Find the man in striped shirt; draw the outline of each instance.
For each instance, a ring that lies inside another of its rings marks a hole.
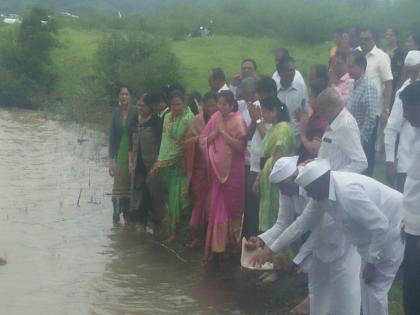
[[[373,171],[375,159],[375,148],[377,121],[376,108],[378,100],[377,90],[374,84],[366,75],[367,60],[363,53],[358,51],[353,51],[348,58],[347,63],[350,77],[355,80],[353,89],[351,89],[348,100],[347,107],[348,111],[353,115],[357,122],[360,132],[362,146],[366,155],[368,163],[368,167],[364,173],[364,175],[371,176],[373,175]]]

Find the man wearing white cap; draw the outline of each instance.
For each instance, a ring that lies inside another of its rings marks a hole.
[[[358,273],[360,260],[353,247],[349,251],[344,234],[340,231],[330,215],[325,214],[320,225],[320,229],[315,229],[299,251],[293,262],[304,268],[308,273],[311,314],[318,315],[331,314],[342,315],[360,314],[360,287],[358,279],[354,277],[354,273]],[[275,225],[256,239],[250,239],[250,243],[255,243],[255,247],[263,243],[272,251],[277,251],[274,245],[283,232],[292,224],[296,216],[302,214],[310,199],[303,190],[294,181],[302,168],[297,166],[298,156],[281,158],[276,162],[270,175],[270,181],[278,185],[281,193],[278,218]],[[264,255],[255,257],[255,261],[267,259]],[[320,237],[320,232],[333,237],[333,241],[327,237]],[[305,303],[303,302],[295,309],[304,310]],[[321,255],[325,260],[320,260]],[[270,254],[270,250],[265,252]]]
[[[404,64],[404,71],[409,79],[404,82],[401,88],[397,91],[394,103],[384,132],[385,136],[384,140],[385,146],[385,150],[386,162],[385,166],[386,176],[389,182],[393,184],[398,191],[403,192],[405,182],[407,175],[407,171],[411,154],[411,146],[414,138],[415,130],[403,116],[403,108],[401,100],[399,96],[401,92],[410,84],[418,79],[420,67],[420,51],[416,50],[408,52]],[[397,154],[395,158],[396,144],[398,133],[400,135]]]
[[[412,155],[407,172],[407,177],[404,189],[403,213],[404,229],[404,233],[406,246],[404,256],[404,283],[403,287],[404,309],[406,315],[416,315],[420,314],[420,165],[419,161],[420,153],[420,81],[416,81],[408,86],[399,94],[403,104],[404,116],[415,129],[415,133],[414,140],[411,144],[411,155]]]
[[[258,236],[249,238],[246,245],[249,250],[255,249],[264,245],[269,247],[295,219],[295,217],[301,214],[309,200],[309,198],[303,189],[301,189],[294,181],[298,174],[298,162],[299,156],[291,156],[289,157],[283,157],[276,161],[270,174],[269,178],[270,182],[277,185],[280,190],[281,194],[279,201],[279,209],[277,221],[271,228]],[[306,270],[309,263],[307,258],[311,255],[313,239],[309,238],[301,248],[298,254],[293,261],[295,264],[300,265]],[[291,311],[291,314],[309,313],[309,299],[307,298],[303,301]],[[310,284],[308,289],[311,290]],[[301,263],[305,260],[304,264]]]
[[[302,170],[296,180],[299,185],[304,188],[313,201],[309,202],[318,206],[308,207],[303,213],[275,242],[272,247],[277,252],[300,236],[294,232],[293,225],[299,225],[303,230],[307,230],[319,224],[324,212],[329,213],[356,247],[363,260],[361,274],[361,292],[363,315],[388,315],[388,307],[387,296],[397,271],[402,261],[404,247],[399,235],[402,216],[402,194],[366,176],[346,172],[332,171],[328,160],[320,159],[308,163]]]

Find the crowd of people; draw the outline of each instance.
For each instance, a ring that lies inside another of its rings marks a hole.
[[[246,250],[251,252],[261,247],[263,251],[252,258],[252,264],[257,267],[270,260],[276,270],[290,270],[291,261],[308,273],[308,297],[292,310],[291,314],[338,315],[359,315],[361,308],[364,315],[388,315],[388,293],[403,260],[403,291],[405,315],[420,315],[420,170],[416,158],[420,157],[420,35],[411,34],[405,47],[401,44],[397,28],[389,28],[384,35],[388,46],[383,51],[376,45],[378,38],[374,30],[353,28],[338,31],[333,35],[336,45],[330,52],[328,64],[312,66],[305,81],[286,47],[277,49],[274,56],[276,70],[272,76],[260,75],[255,59],[242,60],[240,74],[233,76],[229,86],[222,68],[212,68],[208,75],[209,91],[202,96],[196,92],[187,95],[183,85],[173,84],[145,93],[131,107],[131,91],[125,86],[119,91],[118,105],[113,114],[109,142],[109,171],[114,180],[112,197],[114,222],[119,223],[122,214],[126,225],[142,230],[151,227],[155,237],[167,243],[181,242],[188,248],[203,248],[208,269],[221,268],[227,263],[236,262],[241,252],[241,238],[246,237]],[[385,159],[385,172],[388,186],[373,179],[376,161]],[[259,277],[262,282],[276,281],[276,272],[268,272]],[[290,244],[296,241],[301,245],[299,250]]]

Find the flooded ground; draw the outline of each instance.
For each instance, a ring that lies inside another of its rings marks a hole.
[[[8,264],[0,267],[0,314],[14,315],[85,314],[111,315],[136,314],[287,314],[287,309],[296,301],[295,292],[304,290],[304,283],[297,288],[289,283],[294,280],[286,277],[281,287],[257,289],[251,280],[254,276],[239,271],[227,273],[205,274],[199,253],[180,252],[187,262],[180,261],[173,253],[162,247],[150,237],[112,224],[110,199],[111,181],[106,168],[107,149],[105,136],[77,125],[47,120],[32,112],[16,110],[0,110],[0,255],[7,258]]]

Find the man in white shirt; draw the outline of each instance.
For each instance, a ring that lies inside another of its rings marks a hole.
[[[420,155],[420,81],[416,81],[404,89],[400,94],[403,106],[404,116],[415,129],[414,139],[411,145],[411,154],[412,158],[407,171],[407,177],[404,189],[403,212],[404,231],[406,243],[406,247],[404,255],[404,283],[403,287],[404,307],[406,315],[416,315],[420,314],[420,165],[419,161]]]
[[[300,130],[299,123],[295,116],[295,112],[300,109],[307,111],[309,110],[308,103],[308,99],[307,90],[305,85],[295,80],[295,63],[293,58],[285,56],[277,65],[277,69],[280,76],[280,82],[278,88],[277,95],[281,102],[287,106],[291,120],[292,125],[296,136],[298,141],[300,140],[299,135]]]
[[[403,258],[404,245],[400,238],[402,199],[402,194],[375,180],[359,174],[336,171],[332,171],[328,160],[320,159],[308,163],[302,170],[296,180],[299,185],[304,188],[312,199],[303,213],[271,246],[271,250],[277,252],[295,240],[303,232],[320,224],[322,216],[326,211],[340,227],[341,232],[345,234],[357,250],[362,258],[361,284],[362,311],[364,315],[388,315],[388,301],[387,296]],[[300,233],[295,233],[298,225]]]
[[[325,131],[322,139],[322,143],[318,153],[318,157],[323,158],[328,158],[330,161],[334,170],[339,170],[351,172],[362,173],[367,167],[367,160],[361,144],[359,128],[355,119],[344,106],[341,97],[334,87],[329,87],[318,96],[319,108],[319,112],[327,121],[329,125]]]
[[[297,166],[298,156],[281,158],[276,162],[270,175],[270,181],[278,186],[281,193],[279,203],[279,207],[278,218],[273,227],[257,237],[251,238],[248,242],[250,248],[255,248],[263,245],[271,248],[272,245],[287,227],[291,225],[297,216],[301,215],[310,199],[302,188],[301,188],[294,182],[301,168]],[[325,277],[317,267],[316,258],[312,258],[312,252],[315,251],[314,255],[323,255],[331,251],[332,247],[332,243],[326,238],[322,239],[318,238],[316,233],[312,233],[306,241],[301,247],[293,262],[308,272],[309,306],[307,298],[296,307],[295,310],[306,314],[310,309],[312,314],[325,314],[334,312],[334,308],[332,300],[340,301],[340,297],[343,296],[335,287],[328,284]],[[349,306],[344,305],[343,309],[352,313],[351,308],[354,307],[354,313],[358,314],[358,306],[355,307],[354,301],[359,300],[358,291],[352,291],[347,289],[352,285],[350,280],[343,282],[346,289],[346,301],[352,304]],[[334,224],[330,216],[326,214],[323,221],[323,226],[329,234],[339,235],[330,224]],[[358,281],[353,285],[358,286]],[[352,273],[348,273],[351,279]],[[315,260],[314,264],[310,263]]]
[[[211,90],[212,91],[216,93],[219,93],[224,90],[229,90],[229,88],[226,83],[225,75],[222,69],[220,68],[214,68],[209,72],[208,79],[208,83]]]
[[[401,100],[399,94],[409,85],[418,79],[420,67],[420,51],[410,51],[407,55],[404,64],[404,71],[409,79],[403,83],[402,87],[397,91],[395,99],[384,133],[385,155],[386,159],[385,170],[388,181],[393,184],[398,191],[403,192],[410,156],[411,158],[411,146],[414,138],[415,130],[403,116],[403,109]],[[399,135],[399,141],[397,154],[395,159],[396,144],[398,135]]]
[[[311,296],[311,312],[316,315],[322,314],[347,315],[353,314],[360,315],[360,286],[359,279],[353,275],[358,274],[360,267],[360,257],[356,252],[354,248],[337,228],[335,222],[327,222],[323,226],[319,225],[312,230],[312,235],[317,245],[314,245],[311,266],[313,272],[309,274],[313,298]],[[333,87],[329,87],[318,95],[319,112],[327,121],[329,125],[324,134],[318,155],[323,158],[328,157],[332,162],[333,169],[359,173],[365,170],[367,166],[367,160],[361,145],[359,129],[354,118],[344,107],[340,94]],[[300,233],[300,227],[295,225],[295,233]],[[327,246],[323,246],[317,244],[329,244]]]
[[[370,29],[363,29],[360,34],[360,44],[362,51],[366,56],[367,62],[366,74],[369,78],[376,86],[378,94],[377,117],[380,118],[380,123],[378,122],[376,146],[377,151],[381,151],[383,148],[383,131],[389,115],[390,104],[392,96],[392,85],[393,77],[391,69],[391,64],[389,56],[383,51],[376,46],[376,36],[374,31]]]
[[[282,58],[286,56],[289,57],[289,51],[285,48],[278,48],[275,53],[274,58],[275,63],[276,67],[279,62]],[[295,81],[301,83],[299,84],[305,85],[305,82],[303,77],[299,70],[295,69],[295,75],[294,79]],[[278,89],[280,85],[280,76],[277,70],[272,74],[272,79],[276,82],[277,88]]]

